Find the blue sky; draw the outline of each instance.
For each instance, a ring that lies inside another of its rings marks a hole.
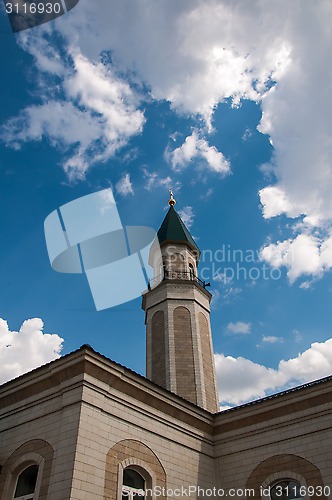
[[[58,274],[51,269],[46,249],[43,224],[50,212],[70,201],[111,186],[123,224],[149,226],[158,229],[167,211],[168,189],[172,186],[179,211],[204,255],[200,265],[203,278],[210,280],[213,297],[211,316],[221,407],[240,403],[332,373],[331,303],[332,232],[332,183],[330,121],[331,74],[327,71],[331,48],[331,3],[325,0],[314,6],[300,1],[289,2],[201,1],[120,1],[101,0],[97,3],[82,0],[70,13],[47,24],[13,35],[3,9],[0,16],[2,70],[0,106],[1,245],[0,376],[2,382],[86,343],[112,359],[144,375],[145,371],[145,337],[144,316],[139,299],[97,313],[85,275]]]

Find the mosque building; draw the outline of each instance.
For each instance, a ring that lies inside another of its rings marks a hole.
[[[146,334],[146,378],[102,355],[88,345],[4,384],[0,388],[0,500],[122,500],[188,498],[289,499],[332,499],[332,376],[268,397],[224,411],[218,411],[217,390],[210,322],[210,303],[212,295],[196,272],[201,252],[176,210],[174,197],[171,193],[168,211],[158,231],[159,245],[152,245],[149,262],[155,272],[149,287],[142,295],[142,307],[145,312]]]

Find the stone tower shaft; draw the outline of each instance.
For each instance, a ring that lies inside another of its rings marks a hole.
[[[217,412],[217,392],[210,322],[210,303],[212,296],[205,288],[205,284],[197,277],[197,268],[200,252],[188,230],[174,208],[173,202],[158,232],[160,251],[154,251],[153,246],[150,255],[150,263],[154,270],[154,278],[148,291],[143,294],[142,307],[146,314],[146,374],[148,379],[201,407],[213,413]],[[171,201],[176,201],[171,197]]]

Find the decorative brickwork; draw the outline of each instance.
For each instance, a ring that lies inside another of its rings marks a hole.
[[[177,394],[194,403],[197,404],[197,400],[195,378],[194,358],[191,319],[189,310],[182,306],[180,306],[174,309],[173,317],[174,325],[175,362],[176,370],[176,378]]]
[[[201,346],[202,360],[203,371],[204,377],[204,381],[206,400],[206,407],[212,412],[216,412],[217,410],[216,390],[215,383],[215,378],[213,368],[213,363],[214,363],[212,351],[211,338],[208,321],[204,314],[200,312],[198,315],[199,321],[199,326]]]
[[[118,495],[119,488],[122,484],[122,477],[119,477],[125,467],[130,467],[135,468],[139,472],[147,479],[146,473],[150,476],[150,481],[146,479],[147,488],[149,488],[157,486],[161,488],[166,487],[166,474],[159,460],[152,450],[142,442],[130,439],[126,439],[117,443],[109,451],[106,458],[106,469],[104,495],[104,500],[116,500]],[[162,494],[159,498],[165,498]]]
[[[151,368],[152,371],[151,376],[151,380],[162,387],[166,388],[166,364],[165,341],[165,326],[164,311],[157,311],[153,316],[151,321],[152,323],[151,346],[152,365]]]
[[[307,486],[312,486],[315,488],[318,486],[324,486],[321,474],[318,468],[313,464],[307,460],[299,456],[291,454],[284,454],[282,455],[276,455],[269,458],[260,463],[252,472],[249,477],[246,484],[246,488],[251,488],[255,490],[255,496],[250,497],[258,500],[262,499],[259,493],[261,485],[267,486],[265,480],[270,476],[276,475],[279,480],[282,472],[285,480],[292,476],[288,475],[288,471],[304,478],[306,482]],[[323,495],[314,495],[310,497],[313,500],[325,500],[328,498]]]

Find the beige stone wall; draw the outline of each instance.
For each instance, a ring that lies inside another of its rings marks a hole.
[[[88,492],[86,498],[93,494],[94,498],[117,499],[115,489],[121,487],[121,471],[125,466],[133,465],[149,472],[153,480],[153,486],[163,486],[172,490],[199,484],[206,488],[214,485],[213,449],[211,437],[208,432],[211,428],[212,418],[204,411],[176,398],[172,402],[161,396],[160,400],[153,401],[159,390],[157,386],[152,393],[148,390],[144,395],[140,393],[140,387],[135,385],[119,391],[119,383],[109,384],[88,375],[84,387],[82,412],[81,416],[72,493],[71,499],[82,500],[82,490]]]
[[[118,452],[111,466],[105,462],[111,451],[120,443],[126,440],[138,442],[141,446],[150,450],[150,455],[155,456],[165,472],[166,477],[165,484],[157,478],[155,485],[165,485],[169,488],[179,488],[199,482],[209,486],[214,483],[213,470],[213,461],[210,447],[205,445],[210,454],[201,456],[201,443],[196,439],[186,435],[163,422],[159,423],[152,415],[148,417],[137,412],[128,411],[128,421],[115,417],[116,409],[123,415],[123,408],[113,407],[111,413],[108,404],[102,412],[95,407],[84,405],[83,409],[77,451],[71,500],[91,499],[116,498],[114,488],[119,480],[119,466],[136,464],[137,453],[131,449],[124,455]],[[148,471],[153,470],[149,456],[142,454],[139,459],[139,466]],[[86,496],[82,495],[83,490]]]
[[[129,465],[139,470],[145,470],[152,479],[151,485],[173,489],[199,484],[210,488],[215,482],[213,463],[212,428],[212,416],[200,409],[95,353],[91,354],[87,349],[51,364],[47,367],[25,376],[8,390],[0,390],[0,463],[3,467],[0,477],[0,500],[9,500],[3,490],[10,469],[21,453],[26,456],[28,451],[41,456],[45,463],[40,500],[96,500],[121,498],[120,492],[113,489],[121,487],[121,470]],[[26,399],[19,386],[24,387],[27,395],[31,393]],[[77,357],[75,366],[70,366]],[[80,370],[80,375],[71,376]],[[32,392],[31,385],[37,385]]]
[[[155,312],[151,319],[151,336],[150,340],[151,344],[150,348],[151,352],[151,380],[162,387],[167,388],[166,379],[166,352],[165,329],[165,315],[164,311],[160,310]]]
[[[159,361],[157,356],[153,357],[157,362],[157,366],[153,368],[154,362],[152,361],[153,353],[152,345],[154,334],[154,328],[152,324],[152,320],[157,311],[164,311],[166,374],[166,388],[171,391],[191,401],[213,413],[217,412],[217,394],[210,325],[208,320],[210,312],[210,305],[211,294],[194,282],[190,283],[179,280],[173,280],[169,282],[164,282],[160,285],[143,296],[143,308],[146,312],[147,344],[147,376],[150,380],[157,381],[152,375],[153,371],[158,372]],[[204,324],[199,319],[201,313],[209,324]],[[189,317],[184,314],[185,310],[189,311]],[[176,313],[179,307],[183,314]],[[190,374],[195,373],[193,378]]]
[[[212,412],[217,410],[217,402],[216,379],[214,369],[214,364],[211,335],[208,321],[205,315],[201,312],[198,312],[198,319],[201,345],[202,361],[205,393],[206,403],[206,407]]]
[[[326,384],[316,385],[220,414],[216,420],[215,452],[217,485],[226,490],[233,488],[251,488],[255,490],[255,499],[262,498],[259,494],[260,486],[266,487],[283,478],[292,478],[297,480],[304,486],[330,486],[332,492],[332,427],[331,423],[332,401],[332,382]],[[317,489],[311,499],[327,498]]]
[[[136,471],[140,473],[145,480],[146,488],[151,490],[156,486],[161,489],[161,493],[160,498],[166,498],[166,493],[163,492],[167,485],[166,480],[166,473],[159,459],[151,449],[139,440],[129,439],[125,439],[115,444],[108,452],[106,458],[105,484],[104,489],[104,495],[105,499],[110,499],[115,498],[121,490],[122,482],[123,472],[126,467],[134,467]],[[146,498],[151,499],[153,495],[146,492]]]
[[[57,500],[68,500],[70,495],[81,403],[81,388],[74,385],[78,382],[75,378],[69,381],[60,381],[51,389],[43,390],[44,383],[48,380],[36,380],[36,392],[40,386],[41,393],[28,397],[31,386],[26,388],[27,397],[17,401],[15,396],[24,386],[8,389],[7,393],[0,404],[0,440],[0,463],[2,467],[0,478],[0,500],[9,500],[10,489],[15,488],[16,473],[22,465],[39,462],[43,463],[43,475],[39,499],[44,500],[48,499]],[[13,402],[5,407],[1,405],[3,401],[8,403]],[[51,373],[45,376],[51,377]]]
[[[17,478],[23,470],[31,465],[37,465],[42,469],[42,473],[38,487],[38,496],[39,500],[47,500],[50,483],[53,461],[54,451],[51,445],[43,439],[30,439],[14,450],[11,454],[5,461],[2,467],[0,479],[0,491],[2,500],[11,499],[15,493]]]
[[[167,306],[167,302],[163,301],[148,309],[146,313],[146,375],[148,379],[154,381],[154,375],[160,376],[160,380],[162,383],[163,376],[155,366],[159,364],[154,353],[154,348],[158,342],[160,351],[162,351],[162,344],[164,347],[164,357],[165,361],[159,360],[162,364],[165,363],[165,385],[169,390],[170,378],[169,353],[169,342],[167,337],[165,337],[164,332],[169,330],[169,318]],[[154,331],[156,325],[157,327],[157,339],[154,339]],[[158,317],[157,315],[153,321],[153,319],[156,313],[160,313]],[[163,319],[161,322],[161,312],[163,315]],[[163,386],[163,384],[156,381],[159,385]],[[161,326],[163,326],[163,333],[161,330]]]
[[[193,335],[190,312],[186,307],[180,306],[175,308],[173,313],[174,335],[175,357],[175,368],[176,376],[177,394],[182,397],[195,404],[197,404],[196,384],[194,363],[193,340]]]
[[[304,487],[332,486],[332,428],[331,421],[332,399],[332,381],[321,383],[219,414],[214,416],[96,353],[87,347],[0,388],[0,462],[2,469],[0,476],[0,500],[9,500],[10,479],[20,466],[36,459],[43,467],[39,500],[87,500],[120,499],[122,471],[127,466],[133,467],[146,478],[147,487],[167,488],[170,493],[159,496],[170,498],[171,492],[192,486],[199,486],[204,489],[221,488],[227,493],[232,489],[232,498],[245,498],[239,490],[254,489],[255,495],[246,497],[260,499],[259,487],[266,487],[283,478],[297,479]],[[310,498],[327,499],[318,492]],[[191,494],[191,500],[195,500],[199,495]]]

